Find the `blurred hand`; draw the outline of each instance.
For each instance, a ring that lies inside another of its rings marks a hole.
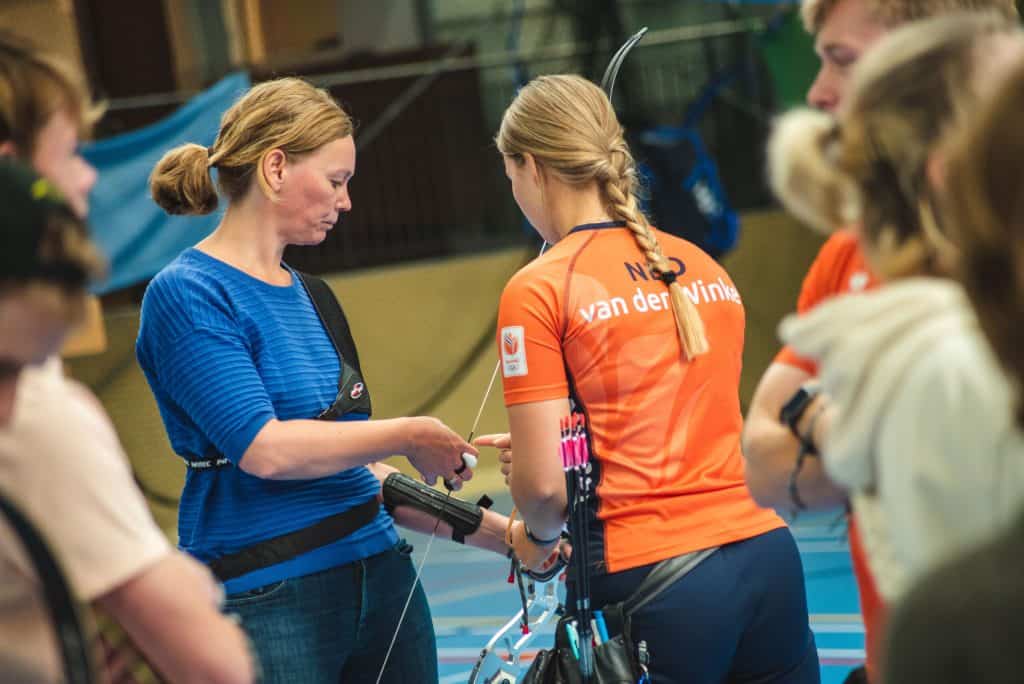
[[[474,440],[473,444],[477,446],[488,446],[496,448],[499,450],[498,458],[501,472],[504,476],[506,485],[509,485],[512,464],[511,433],[496,433],[481,436]]]
[[[192,557],[183,552],[174,552],[187,576],[183,578],[193,590],[207,595],[211,604],[218,609],[222,608],[225,600],[225,594],[223,586],[207,566],[197,561]]]
[[[550,559],[552,563],[556,560],[556,556],[560,555],[565,561],[568,564],[571,559],[573,548],[570,542],[566,539],[562,539],[559,544],[555,555],[554,553]],[[563,573],[559,579],[565,579],[565,573]]]
[[[465,465],[462,458],[462,452],[478,455],[478,450],[449,428],[441,421],[431,417],[413,417],[407,419],[409,425],[405,455],[420,474],[426,484],[433,486],[439,477],[450,481],[454,489],[461,489],[461,483],[473,478],[473,470]]]

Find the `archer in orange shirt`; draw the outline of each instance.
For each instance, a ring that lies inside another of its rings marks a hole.
[[[789,530],[773,512],[757,507],[745,487],[740,449],[741,418],[738,395],[744,324],[742,300],[725,271],[694,245],[651,229],[636,206],[636,170],[611,104],[601,89],[576,76],[541,76],[521,90],[505,114],[497,139],[518,205],[552,249],[514,276],[501,297],[498,338],[511,433],[517,454],[509,475],[511,494],[525,522],[512,536],[517,556],[529,565],[541,563],[555,546],[566,515],[565,482],[558,457],[559,421],[573,407],[586,416],[596,494],[588,500],[591,605],[596,608],[628,598],[658,562],[687,555],[692,569],[632,616],[632,640],[645,640],[652,655],[651,674],[656,682],[747,680],[802,683],[819,681],[817,653],[809,626],[799,554]]]

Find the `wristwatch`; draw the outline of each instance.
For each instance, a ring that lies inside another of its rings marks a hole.
[[[795,437],[803,443],[804,437],[799,433],[798,425],[802,416],[815,397],[820,393],[818,382],[813,381],[803,384],[783,406],[780,411],[779,419],[781,423],[787,425]]]

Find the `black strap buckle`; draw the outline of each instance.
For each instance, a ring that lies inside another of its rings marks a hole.
[[[339,384],[339,389],[333,404],[316,416],[316,420],[335,420],[349,413],[362,413],[367,415],[371,414],[371,401],[369,391],[364,382],[360,373],[345,362],[341,361],[342,367]]]

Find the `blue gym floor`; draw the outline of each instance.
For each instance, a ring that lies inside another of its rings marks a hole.
[[[432,609],[437,637],[441,684],[465,683],[480,650],[498,628],[511,618],[519,608],[518,592],[506,582],[509,562],[493,554],[435,539],[421,578]],[[864,633],[845,535],[845,524],[834,514],[802,515],[793,526],[803,560],[806,578],[811,624],[815,634],[821,662],[823,684],[840,684],[850,669],[862,663],[864,658]],[[550,645],[552,628],[548,625],[534,640],[528,653]],[[417,564],[426,546],[426,536],[406,535],[416,548],[415,555]],[[509,511],[510,501],[505,497],[496,504],[496,510]]]

